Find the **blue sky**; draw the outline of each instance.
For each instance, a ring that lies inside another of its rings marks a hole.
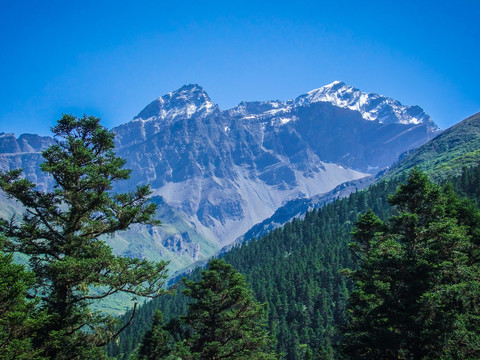
[[[407,105],[421,105],[441,128],[446,128],[480,110],[480,28],[479,24],[480,4],[479,0],[441,1],[240,1],[94,1],[2,0],[0,7],[0,80],[0,132],[49,134],[49,129],[63,113],[95,115],[102,118],[102,123],[110,128],[130,120],[152,100],[189,83],[199,83],[222,109],[231,108],[243,100],[289,99],[338,79],[365,91],[378,93],[394,98]]]

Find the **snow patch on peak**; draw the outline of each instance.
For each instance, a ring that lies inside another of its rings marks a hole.
[[[331,83],[324,86],[321,88],[330,88],[330,89],[343,87],[343,86],[347,85],[344,82],[336,80]],[[313,89],[312,91],[314,91]]]
[[[292,111],[296,108],[301,107],[320,102],[328,102],[335,106],[348,109],[359,112],[365,120],[372,121],[376,121],[386,124],[404,124],[411,125],[426,124],[430,131],[434,132],[438,131],[438,128],[428,115],[418,106],[405,106],[393,99],[374,93],[365,93],[341,81],[335,81],[320,88],[312,90],[305,94],[298,97],[294,100],[280,101],[278,100],[266,101],[241,102],[238,106],[226,111],[227,115],[243,120],[250,121],[264,121],[265,119],[280,118],[289,118]],[[288,122],[282,121],[273,122],[283,126]]]
[[[261,120],[265,118],[270,118],[273,116],[290,116],[289,114],[293,108],[293,100],[284,101],[274,100],[266,101],[242,102],[237,106],[227,111],[228,116],[239,118],[243,120]]]

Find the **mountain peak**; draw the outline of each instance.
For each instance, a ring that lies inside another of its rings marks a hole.
[[[418,106],[404,106],[398,101],[388,97],[374,93],[365,93],[341,81],[335,81],[320,88],[309,91],[308,93],[300,96],[295,100],[296,105],[307,105],[318,102],[328,102],[336,106],[352,110],[359,111],[364,119],[372,121],[378,121],[385,124],[393,123],[410,124],[426,124],[434,131],[439,129],[432,120],[429,115],[425,113],[423,109]]]
[[[186,101],[191,101],[195,102],[202,101],[211,101],[208,95],[204,89],[200,85],[196,84],[187,84],[189,85],[184,85],[180,88],[166,95],[159,97],[158,100],[162,99],[166,100],[169,96],[171,99],[182,99]]]
[[[173,119],[179,116],[190,118],[195,114],[197,114],[205,116],[218,108],[211,100],[209,96],[201,86],[197,84],[189,84],[183,86],[177,90],[160,97],[149,104],[133,119],[136,120],[141,120]]]
[[[328,88],[333,89],[333,88],[337,89],[345,86],[347,85],[343,82],[338,80],[336,80],[331,83],[324,86],[321,88]],[[314,91],[313,89],[312,91]]]

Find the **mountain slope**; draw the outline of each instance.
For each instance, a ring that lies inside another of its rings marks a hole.
[[[43,161],[40,153],[55,142],[51,137],[43,137],[32,134],[22,134],[17,139],[13,133],[0,133],[0,170],[3,171],[20,168],[24,169],[25,176],[37,185],[40,190],[45,190],[52,186],[52,180],[44,175],[40,168],[40,163]]]
[[[283,101],[243,102],[236,107],[223,111],[212,102],[204,90],[198,85],[187,85],[152,102],[130,122],[115,129],[118,153],[128,160],[128,166],[133,169],[132,183],[150,183],[155,192],[184,216],[201,236],[211,239],[220,246],[231,243],[255,224],[267,218],[288,201],[300,198],[307,198],[327,192],[343,182],[357,179],[391,164],[402,152],[423,143],[439,132],[436,126],[420,108],[403,107],[398,102],[375,94],[365,94],[342,83],[334,83],[293,100]],[[319,97],[320,93],[341,99],[345,104]],[[362,111],[351,109],[360,100]]]
[[[307,199],[298,199],[290,201],[276,211],[274,215],[253,227],[235,242],[239,242],[261,236],[274,229],[294,219],[303,217],[307,211],[320,207],[338,198],[345,197],[354,192],[364,188],[379,179],[391,179],[418,166],[421,170],[427,172],[432,178],[440,180],[462,175],[463,169],[478,165],[480,161],[480,113],[477,113],[448,129],[431,141],[405,155],[401,160],[385,173],[377,175],[377,179],[368,177],[340,185],[330,192]],[[475,192],[471,189],[468,193],[472,196]]]
[[[422,170],[428,172],[433,178],[443,178],[449,176],[455,176],[460,175],[463,167],[470,167],[478,164],[480,160],[480,113],[477,113],[446,130],[433,141],[426,144],[413,151],[398,163],[391,168],[387,175],[391,177],[417,166]]]
[[[295,218],[299,219],[303,218],[306,213],[314,209],[322,207],[336,200],[349,196],[350,194],[363,189],[367,187],[375,181],[374,177],[370,176],[352,181],[343,183],[327,193],[316,195],[310,198],[303,198],[292,200],[276,210],[274,214],[260,223],[254,226],[242,236],[229,246],[223,249],[222,252],[228,251],[231,247],[243,242],[260,237],[277,228],[282,226],[291,221]]]

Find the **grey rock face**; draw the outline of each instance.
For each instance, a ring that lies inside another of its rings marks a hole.
[[[0,171],[4,171],[21,168],[23,169],[26,177],[37,185],[40,190],[45,190],[52,186],[52,179],[44,174],[40,169],[40,165],[42,161],[41,152],[54,143],[53,139],[49,137],[43,137],[32,134],[23,134],[17,139],[14,134],[10,134],[0,133]]]
[[[365,94],[338,81],[289,101],[243,102],[231,109],[223,111],[213,103],[205,91],[198,85],[187,85],[150,103],[130,122],[114,128],[117,154],[127,160],[127,167],[133,170],[129,181],[117,184],[115,191],[126,191],[142,184],[150,184],[161,209],[159,216],[165,224],[159,231],[149,228],[128,232],[116,246],[117,252],[138,256],[158,256],[174,260],[181,266],[209,255],[238,238],[254,225],[273,215],[275,211],[289,201],[300,198],[309,198],[328,192],[340,184],[373,174],[397,160],[399,154],[424,143],[438,133],[437,127],[420,107],[406,107],[394,100],[375,94]],[[0,135],[0,165],[2,169],[25,167],[29,178],[47,188],[49,184],[38,171],[40,152],[53,140],[32,135],[23,135],[16,139],[12,134]]]

